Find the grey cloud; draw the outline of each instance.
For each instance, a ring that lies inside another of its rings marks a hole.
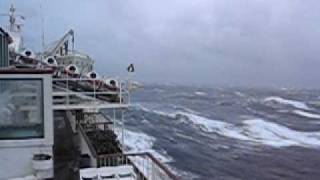
[[[137,71],[136,76],[137,80],[152,82],[170,82],[184,84],[232,85],[239,86],[282,86],[305,87],[320,87],[317,83],[319,74],[318,68],[320,64],[318,57],[320,42],[320,27],[318,23],[320,16],[320,2],[316,0],[219,0],[165,0],[161,1],[135,0],[127,0],[123,1],[115,0],[61,0],[55,1],[43,0],[45,22],[46,40],[51,41],[59,37],[69,28],[75,28],[77,48],[89,53],[96,61],[96,67],[99,72],[114,75],[118,74],[125,75],[125,67],[132,62],[136,64]],[[26,43],[36,49],[40,49],[40,21],[41,12],[39,7],[41,0],[26,1],[16,0],[15,3],[19,11],[29,17],[25,29]],[[0,5],[0,11],[6,11],[10,5],[10,0],[1,0]],[[5,20],[1,18],[0,23],[5,24]]]

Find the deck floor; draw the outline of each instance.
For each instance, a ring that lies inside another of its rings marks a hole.
[[[79,169],[78,171],[79,157],[80,153],[76,144],[76,135],[72,131],[70,124],[66,117],[65,111],[54,111],[54,145],[55,143],[54,150],[54,168],[55,180],[79,180]]]

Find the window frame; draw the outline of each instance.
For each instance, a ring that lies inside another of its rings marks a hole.
[[[33,139],[40,139],[44,138],[45,134],[44,113],[45,109],[44,98],[44,83],[42,78],[4,78],[0,77],[0,83],[2,80],[7,81],[19,81],[17,82],[26,81],[38,81],[40,82],[41,90],[41,96],[42,94],[40,101],[41,99],[40,105],[42,106],[40,110],[41,112],[40,118],[42,127],[42,132],[41,136],[37,136],[21,137],[16,137],[9,138],[11,137],[6,137],[4,138],[0,137],[0,141],[3,140],[16,140]]]
[[[53,138],[54,132],[53,115],[52,94],[52,75],[48,73],[46,74],[20,74],[16,73],[18,74],[0,74],[0,78],[3,79],[41,79],[43,87],[42,86],[43,94],[43,107],[44,107],[43,111],[44,133],[44,137],[42,138],[20,139],[0,140],[0,148],[5,147],[20,147],[41,146],[48,146],[53,145],[54,141],[54,136]]]

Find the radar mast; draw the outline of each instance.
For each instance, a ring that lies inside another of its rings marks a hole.
[[[9,24],[10,22],[9,31],[12,32],[21,32],[21,28],[23,25],[23,23],[18,24],[17,21],[16,23],[18,17],[19,18],[22,20],[25,20],[25,17],[21,15],[17,14],[16,13],[16,9],[12,3],[11,6],[9,10],[9,13],[1,14],[1,16],[8,16],[9,18]]]

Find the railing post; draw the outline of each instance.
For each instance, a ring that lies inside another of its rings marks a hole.
[[[131,86],[131,82],[129,78],[126,85],[126,87],[128,99],[127,103],[130,104],[131,104],[131,98],[130,94]]]
[[[150,166],[150,162],[149,158],[145,158],[147,159],[147,179],[151,178],[150,177],[150,169],[149,164]]]
[[[143,173],[146,174],[145,160],[146,159],[142,157],[141,159],[142,159]]]
[[[122,83],[119,79],[118,83],[119,81],[119,87],[120,93],[119,98],[120,96],[120,104],[122,104]]]
[[[131,102],[130,90],[128,88],[128,103],[130,106]]]
[[[93,85],[94,83],[94,103],[96,100],[96,81],[95,79]]]
[[[113,110],[113,131],[115,131],[116,115],[115,109],[113,109]]]
[[[124,131],[124,122],[123,113],[123,109],[121,109],[121,114],[122,128],[122,150],[125,151],[124,146],[125,148],[125,143],[124,145],[125,141],[124,143],[125,136]]]
[[[67,105],[69,105],[69,92],[68,94],[69,88],[69,76],[67,73],[67,77],[66,88],[66,92],[67,98],[66,96]]]
[[[151,180],[155,180],[155,169],[154,164],[152,161],[151,168],[152,168],[151,171],[152,176]]]
[[[170,172],[168,168],[167,168],[153,156],[149,153],[145,152],[147,153],[143,153],[121,154],[117,154],[119,153],[114,154],[104,155],[98,156],[98,161],[100,165],[99,167],[106,166],[114,166],[125,165],[129,163],[133,166],[134,169],[137,174],[137,179],[142,180],[176,180],[180,179]],[[102,166],[102,162],[107,162],[105,163]],[[133,158],[128,158],[131,157]]]

